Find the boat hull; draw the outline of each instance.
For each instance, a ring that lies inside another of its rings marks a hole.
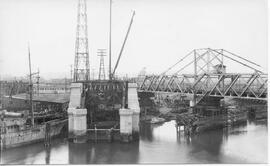
[[[4,134],[2,134],[2,141],[1,146],[5,149],[9,148],[16,147],[33,143],[44,141],[45,137],[46,129],[46,124],[41,124],[43,125],[38,125],[33,128],[31,128],[15,132],[8,133]],[[63,120],[59,121],[56,121],[52,123],[50,123],[51,127],[50,132],[50,137],[54,137],[60,134],[64,126],[67,125],[67,120]]]

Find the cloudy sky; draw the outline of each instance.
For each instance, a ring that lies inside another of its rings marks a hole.
[[[238,54],[267,68],[267,0],[146,0],[113,0],[112,47],[113,65],[116,60],[130,21],[132,10],[136,11],[132,28],[117,72],[123,74],[135,75],[145,66],[148,73],[161,73],[192,50],[198,48],[222,48]],[[24,76],[28,73],[27,43],[30,42],[33,70],[36,71],[38,67],[42,75],[46,77],[58,76],[65,77],[70,77],[70,66],[74,61],[77,4],[77,0],[0,0],[0,75]],[[90,69],[98,70],[99,60],[96,54],[98,48],[108,48],[109,16],[109,0],[87,0],[88,10],[88,28],[90,63]],[[237,65],[231,65],[227,63],[228,69],[232,71],[240,70]],[[108,59],[104,68],[108,69]]]

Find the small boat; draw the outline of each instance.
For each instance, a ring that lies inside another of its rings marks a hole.
[[[166,121],[165,120],[164,118],[154,117],[150,120],[152,121],[149,121],[149,123],[154,124],[162,123]]]

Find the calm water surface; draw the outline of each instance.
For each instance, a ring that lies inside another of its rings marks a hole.
[[[2,154],[1,160],[2,164],[76,164],[99,163],[106,163],[110,164],[117,163],[267,163],[267,125],[266,121],[248,122],[243,125],[229,128],[218,131],[211,131],[196,135],[190,138],[184,137],[183,133],[177,136],[175,125],[175,121],[171,121],[160,125],[150,125],[142,124],[141,129],[140,142],[127,144],[114,142],[115,143],[94,143],[76,144],[70,143],[64,139],[55,139],[52,143],[51,149],[45,150],[42,142],[27,146],[5,150]]]

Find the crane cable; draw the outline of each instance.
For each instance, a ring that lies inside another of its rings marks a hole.
[[[191,55],[191,52],[192,54],[194,50],[193,50],[190,52],[181,59],[176,63],[170,67],[162,73],[159,75],[164,75],[166,73],[178,64],[190,55]]]

